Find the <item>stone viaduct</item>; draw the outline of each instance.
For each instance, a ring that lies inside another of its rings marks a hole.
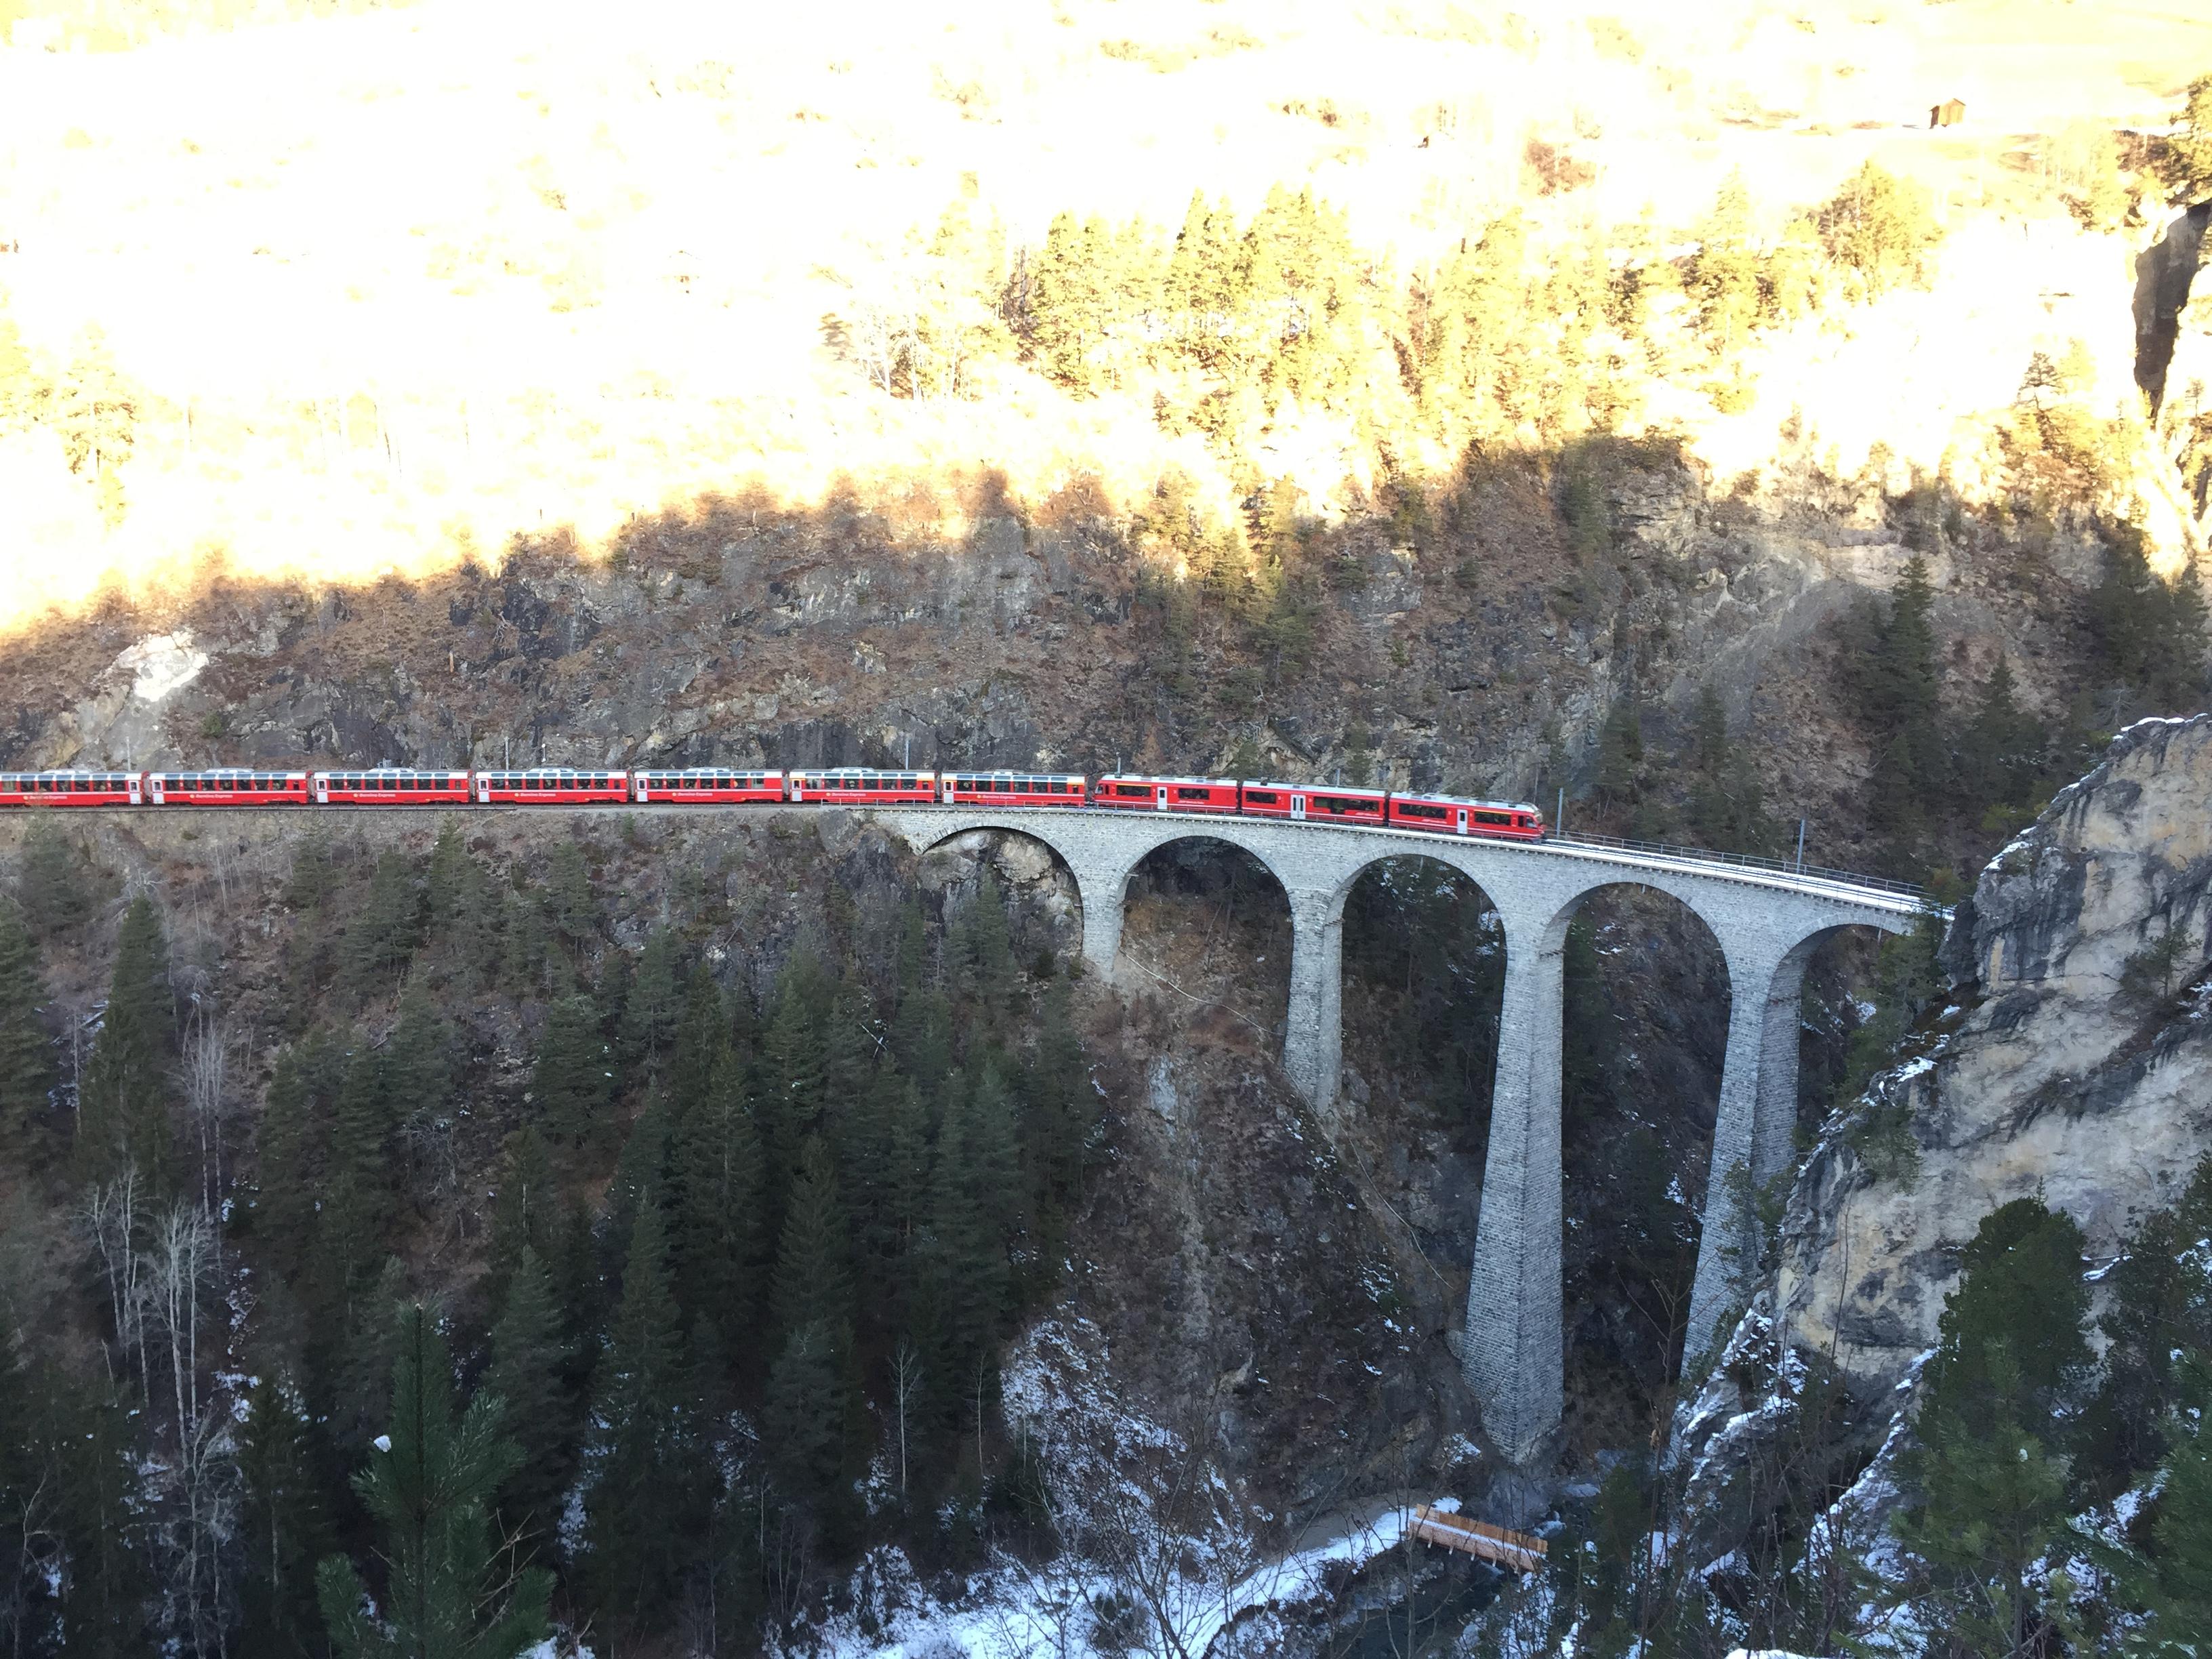
[[[1506,960],[1490,1133],[1464,1334],[1454,1345],[1489,1434],[1516,1464],[1534,1459],[1561,1418],[1563,1389],[1562,954],[1567,927],[1582,900],[1601,887],[1638,884],[1675,897],[1706,923],[1722,947],[1730,984],[1730,1018],[1686,1342],[1693,1357],[1711,1344],[1716,1322],[1739,1298],[1756,1253],[1749,1194],[1788,1166],[1796,1113],[1801,982],[1812,951],[1835,929],[1853,925],[1902,933],[1914,926],[1920,902],[1909,895],[1831,876],[1562,840],[1515,844],[1395,831],[1183,814],[931,807],[863,809],[923,852],[970,830],[998,830],[1031,837],[1051,849],[1073,874],[1081,903],[1084,957],[1095,974],[1111,980],[1118,956],[1127,881],[1143,858],[1171,842],[1206,837],[1243,848],[1275,876],[1288,897],[1295,932],[1284,1066],[1326,1122],[1334,1109],[1340,1068],[1342,917],[1359,873],[1380,860],[1420,855],[1455,868],[1479,885],[1503,919]]]

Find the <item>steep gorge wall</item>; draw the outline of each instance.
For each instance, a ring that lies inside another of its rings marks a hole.
[[[2124,977],[2169,930],[2179,941],[2171,983],[2179,988],[2204,973],[2212,910],[2212,715],[2180,721],[2147,720],[2120,735],[2099,769],[2058,796],[2039,820],[1990,865],[1954,920],[1943,952],[1955,1005],[1916,1057],[1877,1083],[1875,1101],[1835,1122],[1796,1186],[1784,1224],[1775,1306],[1794,1343],[1832,1355],[1858,1391],[1871,1395],[1894,1383],[1936,1337],[1944,1297],[1956,1282],[1959,1252],[1991,1208],[2035,1194],[2081,1224],[2095,1260],[2119,1255],[2141,1214],[2172,1200],[2212,1146],[2212,1000],[2203,988],[2172,999],[2153,983],[2136,994]],[[1875,1132],[1881,1115],[1901,1114],[1909,1146]]]
[[[1607,709],[1633,689],[1661,738],[1713,684],[1760,759],[1776,807],[1813,817],[1814,858],[1851,861],[1864,742],[1836,703],[1820,640],[1822,624],[1859,594],[1890,584],[1910,550],[1866,504],[1763,508],[1710,495],[1690,466],[1656,453],[1614,458],[1604,477],[1607,552],[1577,555],[1554,507],[1552,462],[1537,456],[1491,466],[1450,510],[1451,524],[1414,534],[1379,516],[1314,532],[1318,599],[1310,650],[1271,651],[1218,607],[1200,604],[1186,635],[1163,611],[1164,564],[1094,501],[1068,501],[1032,519],[979,498],[963,538],[854,504],[801,516],[720,501],[632,527],[610,565],[579,562],[559,540],[520,547],[501,568],[318,592],[219,580],[176,604],[55,619],[14,642],[0,666],[0,764],[255,763],[941,763],[1217,769],[1249,744],[1271,769],[1328,777],[1368,754],[1392,783],[1523,796],[1548,787],[1588,772]],[[2029,691],[2056,700],[2072,658],[2070,605],[2097,576],[2096,559],[2062,537],[2033,582],[2010,560],[1938,552],[1933,562],[1962,683],[2004,649]]]

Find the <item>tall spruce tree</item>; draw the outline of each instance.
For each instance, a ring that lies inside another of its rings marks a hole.
[[[534,1125],[526,1124],[509,1137],[494,1204],[489,1254],[487,1293],[494,1307],[504,1305],[508,1282],[526,1249],[535,1252],[541,1262],[549,1263],[559,1260],[565,1219],[550,1150]]]
[[[608,1108],[614,1089],[614,1056],[601,1030],[599,1009],[590,997],[576,994],[552,1003],[538,1048],[532,1084],[532,1101],[547,1139],[571,1150],[603,1140],[611,1126]]]
[[[342,963],[347,983],[362,994],[389,990],[420,939],[422,896],[412,861],[395,849],[387,849],[379,857],[360,908],[349,918],[342,948]]]
[[[93,896],[75,844],[50,817],[42,817],[33,822],[25,836],[16,896],[30,928],[42,940],[72,933],[90,915]]]
[[[278,1056],[257,1136],[260,1168],[252,1222],[276,1271],[287,1279],[296,1277],[304,1267],[314,1233],[331,1103],[343,1073],[345,1055],[327,1036],[288,1046]]]
[[[331,1529],[306,1407],[289,1379],[276,1375],[273,1367],[256,1381],[248,1395],[238,1462],[244,1488],[240,1527],[243,1571],[240,1587],[240,1650],[277,1659],[311,1659],[325,1651],[314,1583],[318,1562],[331,1547]]]
[[[548,1635],[553,1574],[540,1567],[515,1570],[493,1535],[489,1516],[492,1496],[519,1462],[519,1451],[501,1432],[503,1408],[497,1398],[481,1393],[457,1413],[449,1357],[428,1309],[416,1304],[401,1313],[388,1427],[354,1483],[379,1533],[378,1554],[387,1570],[377,1619],[365,1611],[366,1589],[352,1562],[341,1556],[325,1556],[318,1571],[318,1597],[334,1651],[343,1659],[513,1659]]]
[[[402,996],[386,1053],[386,1085],[398,1119],[404,1122],[434,1120],[444,1114],[452,1096],[455,1059],[453,1027],[440,1012],[420,975],[410,979]]]
[[[536,1540],[550,1540],[556,1528],[563,1493],[572,1476],[576,1424],[575,1404],[568,1383],[573,1350],[563,1332],[563,1314],[550,1273],[538,1253],[525,1243],[508,1279],[505,1297],[490,1334],[491,1360],[482,1386],[504,1407],[503,1430],[521,1455],[498,1489],[499,1506],[509,1526]]]
[[[687,1010],[678,981],[676,939],[665,927],[651,933],[640,954],[623,1012],[621,1048],[625,1061],[657,1072],[664,1063],[678,1024]]]
[[[0,1140],[19,1169],[26,1162],[31,1132],[45,1111],[56,1079],[52,1045],[38,1014],[45,1000],[35,945],[18,907],[0,898]]]
[[[672,1045],[667,1085],[678,1115],[688,1114],[696,1104],[706,1098],[731,1047],[729,1020],[722,995],[705,963],[696,967],[685,983],[683,1004],[669,1037]]]
[[[850,1328],[854,1292],[849,1226],[840,1200],[838,1179],[824,1143],[817,1137],[809,1139],[801,1151],[788,1195],[772,1290],[772,1313],[776,1328],[785,1333],[817,1324],[830,1328]]]
[[[2163,1467],[2148,1549],[2124,1558],[2119,1576],[2122,1595],[2143,1614],[2142,1623],[2127,1634],[2124,1651],[2143,1659],[2199,1659],[2212,1626],[2212,1358],[2200,1352],[2190,1360],[2183,1399],[2171,1425],[2172,1449]]]
[[[572,840],[557,844],[548,859],[544,898],[545,915],[556,934],[573,951],[597,933],[599,906],[591,884],[590,868],[583,847]]]
[[[2072,1406],[2093,1356],[2085,1334],[2089,1298],[2079,1274],[2082,1236],[2070,1219],[2030,1198],[2008,1203],[1985,1218],[1961,1259],[1965,1277],[1947,1300],[1917,1425],[1920,1449],[1911,1462],[1923,1498],[1899,1533],[1939,1575],[1929,1612],[1956,1649],[2018,1652],[2046,1616],[2047,1586],[2033,1571],[2064,1520],[2067,1468],[2049,1426]]]
[[[362,1310],[362,1298],[384,1267],[387,1234],[394,1217],[396,1198],[389,1149],[396,1122],[384,1073],[374,1054],[358,1049],[348,1060],[334,1106],[327,1160],[327,1185],[316,1228],[316,1303],[325,1319],[352,1326]]]
[[[763,1160],[759,1138],[744,1097],[742,1077],[735,1060],[726,1058],[707,1098],[684,1118],[676,1133],[672,1184],[672,1224],[675,1284],[678,1303],[690,1320],[710,1319],[725,1333],[751,1332],[761,1312],[760,1281],[763,1246]]]
[[[168,1109],[169,1069],[174,1053],[173,1017],[167,949],[158,912],[143,894],[126,908],[118,933],[116,963],[102,1026],[81,1081],[76,1163],[81,1181],[104,1180],[127,1164],[134,1164],[156,1191],[164,1190],[176,1171],[174,1135]]]
[[[629,1236],[621,1297],[608,1349],[599,1360],[592,1402],[601,1443],[598,1477],[586,1496],[586,1536],[591,1553],[588,1575],[601,1608],[627,1621],[641,1621],[665,1605],[687,1559],[686,1542],[697,1519],[699,1481],[677,1304],[669,1285],[665,1229],[659,1203],[641,1205]]]

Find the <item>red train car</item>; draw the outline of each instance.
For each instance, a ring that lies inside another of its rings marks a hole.
[[[400,768],[379,768],[360,772],[318,771],[310,775],[310,793],[315,804],[356,804],[388,805],[467,803],[471,798],[470,775],[465,771],[429,770]]]
[[[999,771],[985,773],[945,773],[941,777],[941,799],[947,803],[977,804],[1006,806],[1082,806],[1086,801],[1085,779],[1080,775],[1022,774]]]
[[[635,801],[682,804],[732,804],[777,802],[786,799],[786,779],[781,771],[742,771],[727,769],[697,768],[678,770],[633,770],[629,775]]]
[[[868,769],[844,768],[828,770],[795,770],[788,774],[790,800],[835,804],[932,803],[937,797],[937,774],[930,771],[887,771]]]
[[[1246,816],[1338,823],[1382,824],[1386,820],[1387,792],[1326,786],[1273,782],[1245,782],[1241,790],[1242,812]]]
[[[132,773],[99,773],[73,770],[22,773],[0,773],[0,806],[51,806],[138,805],[143,801],[142,775]]]
[[[1394,828],[1431,833],[1526,840],[1542,840],[1546,831],[1540,810],[1529,803],[1504,803],[1444,796],[1393,794],[1389,800],[1389,822]]]
[[[1234,814],[1239,811],[1239,786],[1235,780],[1188,778],[1157,778],[1111,774],[1099,779],[1091,789],[1091,801],[1093,805],[1133,810]]]
[[[144,775],[144,793],[149,804],[234,806],[309,803],[309,777],[306,772],[268,771],[227,768],[198,771],[150,772]]]
[[[625,771],[581,771],[571,769],[538,768],[523,770],[477,771],[472,775],[475,800],[479,803],[581,805],[628,800],[630,789]]]

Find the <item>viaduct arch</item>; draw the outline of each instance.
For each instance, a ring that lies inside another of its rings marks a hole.
[[[1686,1347],[1693,1358],[1711,1346],[1717,1322],[1739,1300],[1756,1254],[1755,1224],[1741,1183],[1761,1186],[1787,1167],[1796,1113],[1800,989],[1814,950],[1840,927],[1908,933],[1922,911],[1915,897],[1838,878],[1565,841],[1516,843],[1202,815],[925,807],[863,809],[923,852],[972,829],[1000,829],[1043,842],[1075,875],[1082,911],[1083,956],[1094,974],[1110,980],[1119,951],[1126,884],[1138,863],[1158,848],[1185,838],[1218,839],[1248,852],[1279,880],[1290,901],[1293,938],[1284,1068],[1325,1121],[1333,1115],[1340,1068],[1342,917],[1353,884],[1371,864],[1419,854],[1460,871],[1490,896],[1504,923],[1505,965],[1489,1142],[1466,1322],[1453,1345],[1491,1436],[1516,1464],[1534,1460],[1560,1419],[1563,1402],[1562,960],[1567,928],[1582,901],[1599,888],[1633,883],[1674,896],[1708,926],[1723,952],[1731,996],[1727,1042]]]

